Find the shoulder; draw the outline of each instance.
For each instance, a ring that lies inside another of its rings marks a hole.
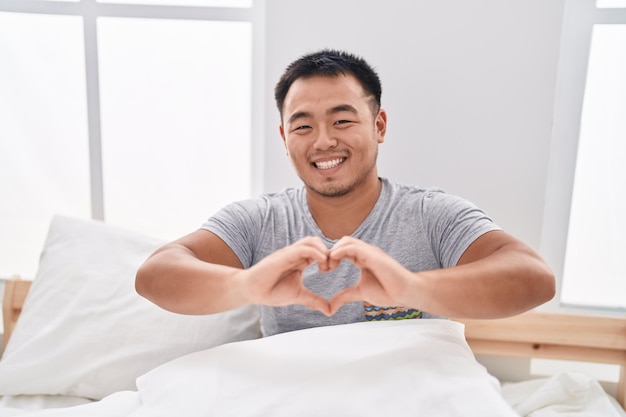
[[[286,188],[278,192],[266,193],[259,197],[271,205],[293,205],[301,201],[301,200],[304,195],[304,188],[302,187],[300,188]]]
[[[302,190],[297,188],[289,188],[273,193],[265,193],[255,197],[234,202],[225,206],[224,209],[228,211],[264,212],[279,208],[298,206],[301,199]]]
[[[427,216],[438,216],[444,214],[453,215],[464,212],[482,212],[474,203],[463,197],[448,193],[444,189],[435,186],[427,187],[423,187],[395,182],[391,180],[382,178],[385,197],[390,205],[396,209],[409,208],[413,210],[417,210]]]
[[[281,218],[292,217],[295,215],[300,216],[305,209],[306,205],[306,200],[304,188],[287,188],[277,192],[267,193],[262,195],[255,199],[255,204],[263,209],[267,217],[268,216]]]
[[[434,200],[441,201],[451,196],[439,187],[424,187],[396,182],[386,178],[381,178],[383,185],[383,198],[398,204],[409,204],[413,205],[416,203],[423,204]]]
[[[212,232],[222,239],[237,255],[244,266],[250,266],[256,259],[256,255],[265,237],[274,238],[276,230],[285,231],[288,219],[300,218],[292,212],[297,205],[298,191],[290,189],[279,192],[263,194],[256,197],[241,200],[228,204],[208,218],[203,224],[201,228]]]
[[[245,217],[253,219],[265,219],[269,216],[274,216],[282,214],[286,212],[298,212],[302,210],[301,205],[303,190],[296,188],[289,188],[278,192],[262,194],[258,196],[242,200],[236,201],[225,206],[211,217]]]

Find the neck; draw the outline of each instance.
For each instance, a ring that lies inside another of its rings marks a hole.
[[[307,200],[310,212],[313,218],[325,237],[335,240],[345,236],[352,235],[370,213],[379,198],[382,187],[382,182],[377,176],[373,181],[340,197],[326,197],[313,192],[307,189]]]

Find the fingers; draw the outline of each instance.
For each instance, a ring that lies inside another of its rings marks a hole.
[[[329,304],[329,315],[333,315],[344,305],[352,302],[363,301],[363,297],[358,287],[357,286],[353,286],[340,291],[334,295]]]
[[[296,301],[297,304],[303,305],[313,310],[319,311],[327,316],[331,316],[335,312],[331,312],[331,306],[329,302],[324,298],[304,288],[300,295]]]
[[[358,301],[366,301],[378,305],[402,305],[406,300],[407,289],[413,277],[412,273],[398,262],[379,248],[352,237],[347,237],[341,239],[331,250],[329,254],[329,268],[336,268],[341,260],[346,259],[360,269],[360,275],[356,284],[337,293],[330,301],[331,313],[336,313],[339,308],[345,304]]]
[[[246,295],[251,303],[272,306],[282,306],[292,304],[299,304],[321,312],[326,315],[330,315],[330,305],[326,299],[312,292],[304,286],[302,278],[304,270],[312,264],[317,263],[320,271],[324,272],[328,270],[328,249],[319,237],[308,237],[281,249],[268,256],[245,272],[245,281]]]
[[[319,237],[307,237],[297,242],[291,247],[296,257],[296,263],[298,258],[305,260],[306,266],[316,262],[320,271],[325,272],[329,271],[328,264],[328,249]],[[294,302],[305,306],[313,310],[317,310],[327,316],[331,316],[331,310],[329,302],[324,298],[312,292],[304,287],[300,281],[301,288]]]
[[[328,249],[319,237],[307,237],[286,248],[292,252],[294,257],[293,259],[296,263],[300,260],[304,260],[307,262],[307,266],[315,262],[318,264],[318,268],[323,272],[327,272],[329,270],[328,265]]]
[[[249,282],[256,304],[275,305],[300,304],[329,316],[335,314],[343,305],[367,299],[371,302],[385,303],[396,299],[402,292],[405,271],[403,267],[377,247],[352,237],[343,237],[329,250],[320,237],[307,237],[282,249],[269,256],[253,267],[255,271]],[[321,273],[328,272],[337,268],[343,259],[352,263],[362,271],[356,285],[342,290],[335,294],[330,301],[312,292],[304,286],[302,276],[306,268],[316,262]]]
[[[347,259],[361,269],[366,265],[368,261],[378,256],[379,248],[375,247],[355,238],[347,236],[339,240],[331,249],[328,256],[328,266],[330,270],[335,269],[343,259]]]

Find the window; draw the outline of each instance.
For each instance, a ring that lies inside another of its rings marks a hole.
[[[107,18],[98,21],[98,39],[102,136],[103,189],[105,218],[109,222],[167,238],[178,237],[198,227],[200,222],[224,203],[250,196],[250,126],[251,76],[250,26],[248,22],[182,21],[178,20]],[[215,42],[226,37],[230,42]]]
[[[542,251],[553,266],[560,281],[560,292],[556,300],[562,308],[580,308],[607,311],[626,311],[626,268],[621,260],[626,250],[626,220],[622,217],[626,209],[626,122],[623,116],[626,112],[626,6],[621,0],[601,0],[596,4],[591,0],[566,0],[562,47],[555,107],[555,121],[542,244]]]
[[[602,8],[626,8],[626,0],[597,0],[597,7]]]
[[[89,145],[87,139],[86,98],[83,32],[81,19],[76,16],[57,16],[0,12],[0,127],[0,243],[0,277],[22,272],[32,277],[51,215],[56,212],[79,217],[90,216]]]
[[[250,0],[232,2],[201,0],[182,2],[146,1],[43,1],[17,0],[4,2],[0,8],[0,183],[0,278],[18,274],[32,279],[51,217],[55,214],[98,219],[168,241],[196,229],[206,218],[224,204],[258,192],[251,155],[254,147],[251,133],[264,131],[253,114],[255,80],[260,78],[251,68],[260,64],[252,46],[258,44],[259,13]]]
[[[565,257],[561,301],[565,304],[625,309],[626,305],[626,266],[621,259],[626,252],[626,220],[623,216],[626,210],[626,109],[626,25],[601,25],[594,25],[589,60],[583,105]]]

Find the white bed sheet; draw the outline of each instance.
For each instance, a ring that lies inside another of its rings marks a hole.
[[[624,413],[596,382],[580,374],[564,374],[551,378],[501,386],[474,358],[463,336],[463,326],[456,322],[432,319],[379,323],[363,323],[303,330],[250,341],[236,342],[186,355],[158,367],[137,379],[137,391],[122,391],[88,404],[69,406],[49,397],[39,397],[40,405],[61,407],[36,411],[15,406],[26,398],[3,399],[0,417],[153,417],[183,415],[187,417],[202,416],[311,416],[330,415],[353,416],[406,415],[430,415],[440,417],[557,417],[561,416],[624,417]],[[66,401],[81,401],[75,398]]]
[[[529,417],[555,417],[570,416],[593,417],[626,417],[626,411],[619,405],[615,399],[606,393],[598,381],[586,374],[575,372],[565,372],[549,378],[543,378],[520,382],[502,384],[502,393],[504,398],[515,410],[520,416]]]
[[[16,395],[14,396],[0,396],[0,409],[38,410],[52,408],[56,408],[71,407],[91,403],[93,400],[81,397],[61,395]]]
[[[80,405],[68,406],[63,405],[65,401],[62,396],[30,396],[34,402],[47,408],[38,410],[10,407],[0,408],[0,417],[32,416],[43,417],[126,417],[131,416],[134,411],[138,410],[141,406],[141,399],[138,391],[121,391],[110,395],[99,401],[91,401]],[[59,397],[55,399],[52,397]]]

